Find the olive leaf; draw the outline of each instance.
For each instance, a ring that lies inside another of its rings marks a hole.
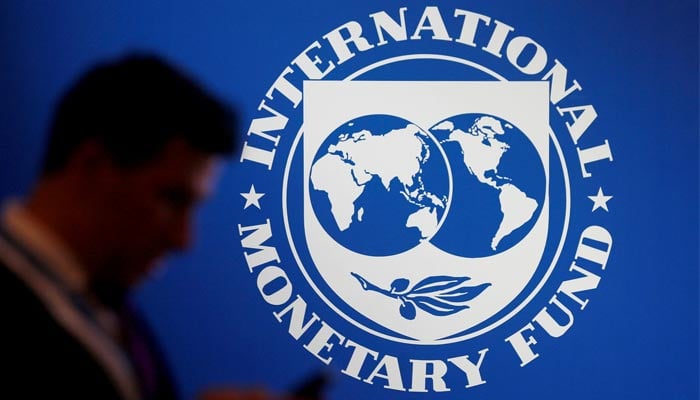
[[[469,308],[468,302],[475,298],[492,284],[484,283],[474,286],[464,285],[471,278],[467,277],[433,276],[423,279],[409,289],[410,281],[405,278],[398,278],[391,283],[389,291],[371,283],[356,273],[351,273],[360,283],[364,290],[377,292],[389,297],[397,299],[401,302],[399,312],[402,317],[409,320],[415,319],[418,309],[435,316],[447,316]]]

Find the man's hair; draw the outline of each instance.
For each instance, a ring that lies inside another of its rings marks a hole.
[[[137,166],[155,158],[172,139],[182,138],[194,149],[211,155],[229,155],[235,150],[236,115],[196,82],[161,59],[152,55],[130,55],[115,61],[98,65],[86,72],[63,96],[58,103],[50,129],[42,173],[48,175],[65,167],[76,148],[88,140],[96,140],[104,147],[114,163],[121,167]]]

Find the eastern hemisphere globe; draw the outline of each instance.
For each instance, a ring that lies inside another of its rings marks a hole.
[[[461,114],[443,120],[435,124],[429,131],[436,137],[446,153],[452,172],[454,188],[448,214],[440,229],[431,240],[432,244],[449,253],[466,257],[485,257],[505,251],[521,241],[530,231],[537,220],[545,198],[546,179],[541,158],[532,143],[522,131],[509,122],[495,116],[478,114]]]
[[[449,166],[441,147],[432,135],[405,119],[388,115],[365,115],[344,123],[328,135],[313,158],[308,184],[311,204],[317,218],[324,230],[339,244],[350,250],[364,255],[385,256],[402,253],[433,237],[438,230],[445,216],[451,189]]]

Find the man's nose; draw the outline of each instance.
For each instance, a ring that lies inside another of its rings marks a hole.
[[[189,213],[176,219],[169,229],[171,230],[167,233],[169,238],[169,246],[171,250],[181,251],[186,250],[192,245],[193,239],[191,216],[190,217]]]

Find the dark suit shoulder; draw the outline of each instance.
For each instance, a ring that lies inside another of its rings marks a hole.
[[[2,337],[0,354],[3,354],[3,362],[7,367],[3,381],[7,382],[4,392],[21,393],[21,398],[85,398],[118,399],[119,395],[103,369],[77,339],[56,321],[45,305],[30,288],[0,261],[0,318],[2,318]]]

